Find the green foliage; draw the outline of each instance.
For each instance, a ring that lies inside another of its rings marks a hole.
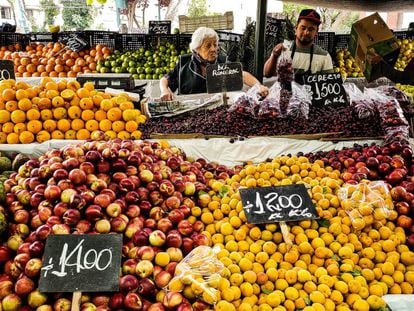
[[[284,2],[283,5],[283,14],[295,25],[296,25],[299,14],[303,9],[307,9],[312,8],[312,7],[305,5],[292,3]]]
[[[61,0],[63,8],[62,13],[63,21],[64,23],[62,27],[63,30],[82,30],[86,29],[90,27],[93,21],[93,8],[86,4],[85,0]]]
[[[55,3],[54,4],[54,0],[40,0],[40,4],[45,13],[45,15],[44,28],[45,28],[49,25],[53,25],[54,23],[55,18],[59,13],[59,9]]]
[[[206,16],[208,11],[207,12],[207,7],[206,0],[191,0],[189,4],[187,16],[193,18],[193,17],[197,17]]]

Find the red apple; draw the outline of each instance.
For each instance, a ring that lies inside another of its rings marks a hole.
[[[45,188],[44,195],[45,199],[51,201],[53,201],[60,198],[61,196],[61,189],[56,185],[49,185]]]
[[[146,245],[139,247],[139,248],[137,252],[137,258],[143,260],[147,260],[151,261],[153,260],[155,256],[155,252],[153,248],[151,246],[147,246]]]
[[[2,309],[4,311],[15,311],[20,310],[20,308],[22,304],[22,299],[16,294],[10,294],[6,296],[5,296],[2,301],[1,303]]]
[[[122,211],[122,208],[120,204],[118,203],[111,203],[107,206],[106,207],[106,214],[111,217],[116,217],[120,215]],[[102,195],[100,194],[97,197]],[[103,205],[102,207],[104,207]]]
[[[137,293],[129,292],[125,297],[124,301],[124,305],[127,310],[136,311],[138,311],[142,309],[142,302],[140,297]]]
[[[31,258],[27,263],[25,267],[24,272],[28,277],[35,277],[39,276],[42,265],[42,260],[38,258]]]
[[[21,276],[23,277],[19,278],[15,284],[14,290],[17,295],[21,296],[25,296],[27,295],[35,289],[35,287],[34,283],[31,279],[26,276]]]
[[[124,263],[122,265],[122,271],[123,275],[132,274],[132,275],[136,273],[135,272],[137,264],[137,260],[133,258],[131,258],[124,261]]]
[[[105,219],[99,219],[95,224],[94,228],[96,232],[103,233],[109,233],[111,229],[111,224],[109,220]]]
[[[144,278],[149,277],[153,274],[154,268],[154,267],[151,261],[147,260],[140,260],[137,264],[136,269],[136,273],[140,278]]]
[[[65,311],[70,311],[71,309],[71,302],[69,299],[65,298],[59,298],[54,302],[53,307],[54,310]]]
[[[14,285],[12,281],[10,280],[2,280],[4,281],[0,281],[0,300],[9,295],[13,293]]]

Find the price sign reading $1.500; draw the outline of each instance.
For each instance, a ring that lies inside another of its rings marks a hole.
[[[253,224],[270,223],[285,221],[299,221],[305,219],[311,219],[318,218],[315,207],[304,185],[302,184],[298,184],[296,185],[292,185],[269,187],[262,187],[239,189],[241,198],[248,222]]]
[[[343,84],[342,78],[340,73],[330,73],[326,74],[322,74],[308,75],[304,76],[304,84],[311,86],[312,98],[312,105],[319,106],[345,106],[349,104]]]
[[[117,291],[119,287],[119,272],[121,261],[122,235],[118,234],[102,234],[98,235],[51,235],[47,238],[44,257],[39,282],[39,290],[42,292],[73,292],[77,291],[94,292]]]

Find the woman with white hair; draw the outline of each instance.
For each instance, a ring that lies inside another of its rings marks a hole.
[[[179,94],[207,93],[206,82],[206,68],[208,64],[227,63],[227,56],[217,54],[219,51],[218,42],[219,39],[217,34],[213,29],[205,27],[200,27],[193,33],[190,48],[193,54],[184,55],[180,56],[176,67],[169,73],[164,76],[160,81],[161,99],[167,101],[173,99],[173,94],[177,89]],[[260,94],[263,96],[268,96],[268,88],[262,85],[259,82],[253,75],[243,70],[243,81],[247,86],[252,86],[258,83],[260,84]]]

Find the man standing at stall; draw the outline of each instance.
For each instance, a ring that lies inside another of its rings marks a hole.
[[[296,82],[303,83],[302,76],[305,75],[320,73],[329,73],[333,72],[333,66],[331,57],[329,53],[313,42],[318,32],[319,26],[321,22],[319,13],[312,9],[305,9],[300,12],[295,30],[295,39],[290,50],[290,55],[293,61],[293,66]],[[276,69],[277,61],[282,52],[286,49],[281,42],[274,47],[269,58],[264,65],[264,76],[269,77],[277,75]]]

